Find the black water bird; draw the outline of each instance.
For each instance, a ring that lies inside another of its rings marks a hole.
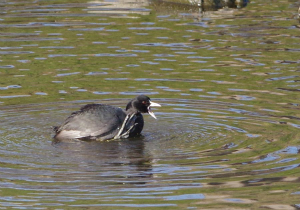
[[[128,102],[125,110],[110,105],[102,104],[88,104],[84,106],[78,111],[72,113],[61,126],[54,127],[55,134],[54,138],[57,140],[69,139],[92,140],[99,140],[118,139],[132,137],[139,135],[143,128],[145,122],[141,113],[148,113],[156,119],[155,114],[151,111],[151,107],[160,107],[160,105],[151,101],[149,97],[144,95],[140,95]]]

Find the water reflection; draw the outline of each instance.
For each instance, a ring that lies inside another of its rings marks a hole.
[[[114,177],[118,179],[120,177],[128,178],[125,182],[129,184],[141,184],[145,182],[135,180],[134,178],[148,178],[152,176],[152,159],[150,154],[145,151],[145,145],[142,137],[133,139],[122,141],[88,142],[77,141],[77,142],[72,141],[66,142],[67,141],[59,142],[53,141],[53,146],[62,152],[62,158],[71,162],[72,163],[80,163],[78,171],[89,171],[87,172],[95,171],[99,172],[99,168],[103,168],[98,178],[102,180],[105,177],[112,179]]]
[[[117,141],[93,142],[75,141],[50,142],[51,136],[49,132],[50,126],[61,120],[71,109],[76,108],[81,104],[91,103],[96,101],[82,101],[67,103],[41,104],[3,108],[0,113],[7,121],[0,123],[3,143],[0,148],[3,155],[1,155],[2,169],[5,173],[1,174],[2,178],[11,180],[9,185],[4,183],[0,184],[2,188],[6,188],[33,191],[30,195],[34,199],[38,192],[40,203],[49,200],[56,200],[55,206],[68,201],[72,207],[78,206],[77,201],[84,201],[88,191],[89,197],[89,206],[142,206],[133,202],[128,203],[125,199],[136,200],[144,199],[144,206],[151,206],[154,200],[160,199],[154,206],[178,206],[167,201],[209,200],[212,194],[203,194],[198,190],[215,185],[211,180],[223,177],[231,177],[264,174],[292,170],[300,165],[293,162],[298,160],[292,157],[280,160],[280,157],[267,161],[277,164],[269,169],[255,170],[255,165],[252,171],[237,170],[236,165],[227,164],[230,160],[230,154],[239,153],[249,153],[251,149],[241,151],[242,135],[250,133],[240,128],[247,120],[260,126],[259,119],[266,117],[258,113],[252,113],[242,109],[243,104],[228,104],[219,102],[195,100],[161,99],[166,111],[156,113],[160,121],[155,121],[146,117],[147,124],[142,137]],[[300,149],[297,147],[288,147],[273,154],[277,155],[286,154],[294,155]],[[117,105],[124,104],[124,100],[106,100],[105,103]],[[220,186],[227,186],[236,187],[233,183],[220,183]],[[254,183],[250,182],[241,182],[238,184],[246,186]],[[111,203],[115,199],[123,200],[119,204]],[[182,191],[191,190],[196,193],[178,193]],[[240,113],[240,118],[232,116],[232,113]],[[16,180],[28,182],[30,184],[19,184]],[[207,147],[208,144],[211,149],[205,151],[200,147]],[[212,183],[209,184],[201,184],[206,179]],[[219,150],[211,146],[216,144],[220,145]],[[229,198],[225,202],[238,202]],[[253,161],[252,164],[258,164],[264,161]],[[43,183],[43,190],[39,187],[38,183]],[[157,88],[169,88],[164,85]],[[240,107],[238,112],[234,107]],[[286,163],[291,165],[280,166]],[[13,206],[19,205],[12,202]],[[232,122],[237,126],[231,126]],[[235,138],[231,135],[233,131]]]
[[[298,194],[299,146],[299,93],[298,67],[299,37],[296,1],[279,1],[274,4],[259,0],[240,10],[226,8],[216,11],[199,11],[199,7],[186,2],[182,4],[161,1],[149,3],[144,1],[85,2],[41,1],[7,1],[0,3],[4,10],[1,17],[0,86],[0,179],[0,205],[4,208],[38,209],[45,208],[143,208],[197,209],[248,208],[295,208],[299,205]],[[51,127],[82,105],[89,103],[105,103],[122,107],[132,95],[142,94],[150,95],[164,105],[157,113],[158,121],[145,116],[146,123],[142,138],[121,141],[91,142],[72,141],[68,142],[52,142]]]
[[[89,3],[93,4],[87,8],[87,12],[90,13],[97,13],[111,15],[109,16],[117,15],[136,14],[147,15],[149,14],[151,10],[144,7],[150,6],[149,5],[148,1],[142,0],[134,0],[136,1],[128,0],[118,0],[114,1],[104,1],[104,4],[103,1],[90,1]]]

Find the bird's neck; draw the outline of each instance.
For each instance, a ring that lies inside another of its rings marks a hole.
[[[133,107],[132,102],[131,100],[127,105],[125,111],[127,115],[131,115],[136,114],[139,112],[136,108]]]
[[[127,115],[134,115],[138,113],[138,110],[137,110],[133,108],[129,108],[131,109],[126,109],[126,111],[125,111]]]

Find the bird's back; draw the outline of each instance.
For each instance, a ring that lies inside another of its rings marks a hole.
[[[118,130],[121,126],[127,114],[120,108],[114,107],[109,105],[101,104],[88,104],[83,107],[78,111],[71,114],[62,125],[56,128],[56,132],[55,139],[75,139],[73,138],[81,139],[99,139],[104,140],[113,138],[118,132]]]

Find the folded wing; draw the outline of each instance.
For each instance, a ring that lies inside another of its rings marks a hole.
[[[125,112],[120,108],[114,107],[109,105],[99,104],[88,104],[83,107],[78,111],[71,114],[62,125],[56,128],[56,133],[55,138],[58,139],[99,139],[104,140],[113,138],[118,132],[118,130],[121,126],[126,116]]]

